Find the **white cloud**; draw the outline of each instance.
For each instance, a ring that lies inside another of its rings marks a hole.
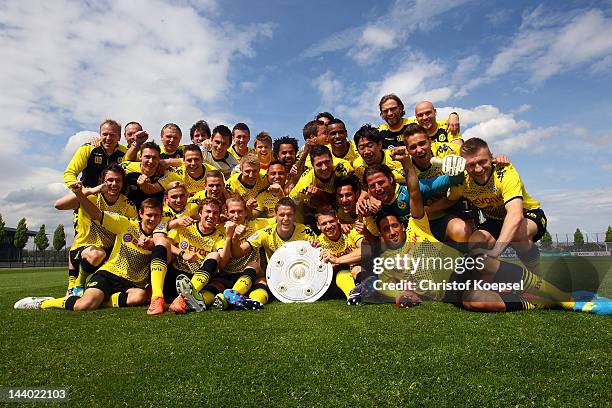
[[[346,105],[340,104],[335,108],[338,113],[351,119],[361,121],[374,120],[379,117],[379,113],[377,103],[384,94],[394,93],[401,98],[406,108],[407,114],[410,115],[415,104],[420,101],[426,99],[435,102],[443,101],[449,98],[453,92],[453,88],[440,83],[446,72],[445,66],[437,61],[429,61],[423,55],[416,53],[408,53],[393,71],[384,76],[382,80],[370,82],[361,87],[365,89],[343,99],[354,103]],[[342,88],[349,89],[348,85]]]
[[[333,78],[333,72],[329,70],[315,79],[312,83],[317,89],[321,96],[321,102],[324,109],[328,109],[334,105],[338,101],[342,98],[343,87],[340,81]]]
[[[347,55],[360,64],[364,64],[378,56],[381,52],[398,48],[415,30],[428,31],[439,23],[438,19],[443,14],[470,0],[396,0],[383,15],[364,25],[347,29],[336,33],[307,49],[300,55],[304,58],[317,57],[325,53],[348,49]]]
[[[490,79],[511,71],[522,70],[527,71],[533,84],[540,84],[554,75],[586,65],[590,65],[594,71],[600,70],[610,64],[609,57],[612,50],[612,17],[606,17],[600,9],[594,9],[578,14],[573,10],[566,15],[552,14],[545,14],[543,7],[539,7],[535,10],[523,16],[523,23],[519,31],[509,45],[501,50],[495,57],[487,69],[486,74]]]
[[[43,222],[50,226],[61,222],[70,226],[70,214],[53,210],[52,201],[67,190],[63,187],[61,167],[66,163],[79,145],[87,141],[102,119],[111,117],[123,123],[137,119],[155,138],[164,122],[173,121],[186,130],[195,120],[206,118],[212,125],[231,119],[232,115],[223,112],[223,103],[231,94],[233,68],[238,60],[253,57],[255,43],[272,36],[271,24],[228,25],[221,20],[217,3],[213,0],[183,0],[167,2],[159,0],[76,2],[59,0],[49,3],[31,4],[19,1],[3,2],[0,8],[0,60],[0,109],[3,114],[0,132],[8,141],[0,153],[0,172],[11,175],[0,180],[0,207],[7,224],[14,225],[18,219],[25,216],[31,228]],[[83,129],[68,138],[75,129]]]
[[[604,232],[612,219],[612,187],[600,187],[602,188],[583,189],[572,191],[566,189],[552,190],[539,190],[535,196],[534,192],[530,192],[541,204],[549,220],[549,230],[551,234],[558,233],[573,233],[577,228],[590,233],[600,233]]]

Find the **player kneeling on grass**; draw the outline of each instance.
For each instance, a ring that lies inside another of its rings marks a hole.
[[[545,234],[547,221],[539,203],[528,194],[517,171],[511,164],[503,165],[496,163],[486,142],[478,138],[473,138],[466,141],[461,148],[461,154],[466,160],[466,170],[467,176],[461,184],[451,188],[447,198],[441,199],[429,208],[443,209],[450,207],[461,197],[466,198],[483,212],[485,219],[470,236],[469,243],[471,252],[485,254],[492,257],[499,257],[509,244],[515,249],[518,257],[532,272],[538,273],[539,265],[539,251],[535,243]]]
[[[149,299],[144,287],[149,281],[150,274],[151,256],[153,245],[152,236],[161,219],[162,213],[162,204],[155,199],[145,199],[141,204],[139,215],[140,220],[131,220],[123,216],[110,212],[103,212],[83,194],[81,183],[74,183],[71,187],[83,209],[88,213],[92,220],[100,223],[102,227],[115,234],[115,239],[112,251],[107,261],[102,264],[98,270],[90,279],[82,297],[70,296],[55,299],[51,298],[31,297],[20,300],[14,305],[16,309],[41,309],[55,308],[78,311],[94,310],[103,306],[122,307],[144,305]]]
[[[69,278],[67,295],[73,295],[82,296],[87,277],[92,274],[107,257],[115,242],[115,235],[91,220],[89,214],[80,206],[77,198],[72,192],[54,202],[55,208],[59,210],[77,210],[77,221],[75,225],[75,237],[69,255]],[[122,193],[125,182],[125,172],[117,163],[113,163],[102,171],[100,179],[101,184],[96,187],[83,189],[84,195],[103,211],[111,211],[129,218],[137,218],[137,213],[135,207]]]
[[[320,256],[322,261],[332,264],[336,276],[335,281],[337,286],[344,294],[347,298],[348,305],[354,305],[358,304],[358,298],[349,296],[351,291],[355,286],[355,282],[360,282],[363,277],[361,265],[361,244],[364,237],[353,228],[347,233],[343,233],[341,229],[341,225],[334,211],[331,207],[324,207],[318,210],[316,216],[317,228],[323,232],[318,237],[318,246],[322,251]]]
[[[472,311],[493,312],[511,311],[558,307],[565,309],[604,314],[612,314],[612,301],[584,291],[570,294],[560,290],[550,283],[521,266],[503,262],[496,258],[488,256],[482,256],[473,260],[471,264],[457,251],[437,241],[431,233],[418,186],[418,180],[408,155],[398,151],[396,156],[402,160],[407,176],[407,182],[410,194],[410,203],[411,215],[406,229],[396,215],[382,215],[377,218],[382,242],[385,249],[379,258],[384,260],[401,258],[407,255],[410,265],[405,265],[401,268],[381,268],[382,262],[377,262],[379,270],[372,270],[380,276],[377,283],[370,279],[371,288],[376,289],[378,294],[392,299],[404,306],[411,306],[420,303],[420,297],[448,302]],[[455,268],[442,267],[435,263],[426,262],[428,258],[454,259]],[[397,283],[404,287],[411,282],[413,289],[397,289]],[[411,260],[419,260],[424,261],[417,264]],[[498,290],[503,285],[507,290]],[[464,269],[460,270],[457,265],[462,265]]]
[[[182,277],[184,284],[178,286],[183,289],[181,293],[187,304],[195,302],[203,302],[207,307],[212,304],[216,309],[226,310],[232,307],[251,310],[261,309],[268,300],[266,281],[259,265],[260,259],[258,251],[251,251],[243,256],[230,258],[227,262],[217,264],[219,271],[215,273],[209,283],[201,291],[196,291],[193,285]],[[267,219],[246,220],[247,214],[246,201],[240,196],[231,196],[226,203],[228,221],[225,226],[226,230],[227,244],[223,250],[230,251],[231,243],[245,241],[243,239],[269,223]]]
[[[180,288],[178,276],[183,276],[187,279],[192,278],[194,284],[203,288],[215,272],[215,268],[211,268],[210,263],[228,262],[229,249],[225,252],[224,247],[229,248],[230,243],[223,230],[219,225],[221,209],[221,203],[213,198],[206,198],[200,203],[199,216],[199,221],[185,226],[180,225],[168,231],[165,245],[161,242],[156,246],[152,263],[152,286],[153,292],[152,303],[158,297],[162,306],[164,298],[173,300],[170,309],[176,313],[185,313],[188,307],[197,310],[202,310],[206,307],[197,302],[186,304],[185,298],[176,295]],[[168,248],[172,256],[170,267],[166,268],[165,260],[168,256]],[[163,307],[158,313],[163,313]]]

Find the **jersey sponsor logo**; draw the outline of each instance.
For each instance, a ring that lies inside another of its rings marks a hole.
[[[179,245],[180,249],[185,250],[189,247],[189,245],[187,241],[181,241]]]
[[[128,233],[125,233],[123,237],[123,241],[127,243],[131,242],[133,239],[132,235]]]
[[[503,200],[502,199],[498,197],[486,197],[482,198],[476,198],[471,200],[474,205],[479,206],[477,205],[495,204],[499,203]]]

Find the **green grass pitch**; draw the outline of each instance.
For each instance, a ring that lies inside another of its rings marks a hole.
[[[159,317],[147,318],[145,308],[102,310],[85,314],[60,311],[13,311],[13,302],[27,295],[59,295],[64,292],[65,272],[59,268],[43,270],[0,270],[0,322],[3,333],[0,387],[23,387],[50,386],[70,388],[70,405],[111,407],[123,405],[130,406],[319,406],[324,407],[407,406],[610,406],[612,399],[612,317],[554,310],[500,314],[479,314],[459,310],[450,305],[427,303],[413,309],[399,310],[389,305],[346,306],[340,299],[307,304],[282,304],[275,302],[259,312],[210,312],[177,316],[167,313]],[[592,259],[602,276],[610,269],[610,258]],[[600,290],[611,291],[609,272]]]

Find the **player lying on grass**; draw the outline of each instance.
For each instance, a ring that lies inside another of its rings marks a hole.
[[[469,242],[472,253],[480,253],[495,257],[500,256],[509,244],[515,249],[518,257],[532,272],[538,273],[539,259],[539,250],[535,244],[546,232],[546,217],[538,202],[527,193],[518,173],[511,164],[505,165],[496,164],[486,142],[478,138],[473,138],[466,141],[461,148],[461,154],[466,160],[466,170],[467,176],[461,184],[451,188],[448,198],[440,200],[429,208],[444,209],[452,205],[463,196],[483,211],[485,222],[479,225],[470,237]]]
[[[94,272],[107,257],[113,247],[116,235],[105,229],[99,224],[92,221],[89,215],[79,203],[77,196],[73,192],[57,200],[54,205],[57,210],[78,210],[75,227],[75,237],[69,253],[68,288],[67,295],[82,295],[87,277]],[[100,184],[93,188],[83,188],[84,195],[102,211],[111,211],[129,218],[137,219],[137,213],[133,204],[122,194],[125,178],[125,172],[117,163],[112,163],[103,170],[100,176]]]
[[[347,302],[350,306],[355,304],[354,299],[350,297],[350,292],[355,286],[355,282],[359,282],[364,278],[361,265],[361,245],[364,237],[353,228],[347,233],[342,232],[341,225],[334,211],[331,207],[324,207],[319,209],[316,215],[317,228],[322,232],[317,238],[318,246],[322,251],[320,257],[323,262],[329,262],[333,267],[334,273],[336,274],[335,281],[338,288],[344,293],[347,298]]]
[[[149,299],[144,287],[149,281],[153,245],[152,236],[162,217],[162,204],[154,199],[146,199],[142,202],[139,212],[139,220],[131,220],[123,216],[110,212],[103,212],[85,196],[80,183],[74,183],[71,187],[80,204],[93,221],[101,223],[102,227],[115,234],[115,239],[112,251],[107,261],[103,263],[90,279],[82,297],[74,296],[67,296],[60,298],[31,297],[22,299],[15,304],[16,309],[41,309],[55,308],[78,311],[85,311],[94,310],[104,306],[120,307],[144,305]]]
[[[370,279],[353,292],[362,296],[371,288],[377,289],[376,294],[409,306],[420,303],[420,297],[448,302],[472,311],[497,312],[559,307],[565,309],[604,314],[612,314],[612,301],[599,297],[593,293],[582,292],[571,294],[562,291],[542,278],[517,265],[503,262],[494,257],[486,256],[463,258],[459,252],[437,241],[431,233],[418,185],[418,180],[409,156],[403,148],[397,148],[394,152],[395,158],[402,161],[405,169],[410,197],[411,216],[406,228],[395,214],[381,214],[378,219],[383,251],[379,259],[396,259],[405,255],[412,260],[422,259],[424,263],[416,264],[413,260],[408,268],[380,268],[382,262],[374,261],[378,266],[379,281],[375,284],[375,279]],[[476,281],[516,288],[522,285],[523,291],[512,290],[502,291],[476,289]],[[453,260],[454,268],[436,266],[441,264],[425,262],[426,258],[440,258]],[[471,289],[463,289],[453,284],[472,282]],[[407,285],[410,281],[414,285],[407,290],[397,289],[397,285]],[[425,282],[426,288],[420,286]]]
[[[177,289],[180,294],[170,307],[173,312],[182,314],[189,310],[202,311],[212,305],[216,308],[225,310],[233,306],[243,309],[260,309],[268,300],[267,288],[265,278],[261,270],[260,263],[259,251],[251,251],[241,257],[229,257],[231,249],[232,242],[239,242],[270,222],[266,219],[246,220],[247,212],[246,203],[241,196],[231,196],[226,203],[228,220],[225,225],[226,242],[223,249],[217,251],[226,251],[226,257],[208,257],[203,268],[210,273],[210,281],[202,286],[202,280],[190,279],[184,275],[177,277]]]

